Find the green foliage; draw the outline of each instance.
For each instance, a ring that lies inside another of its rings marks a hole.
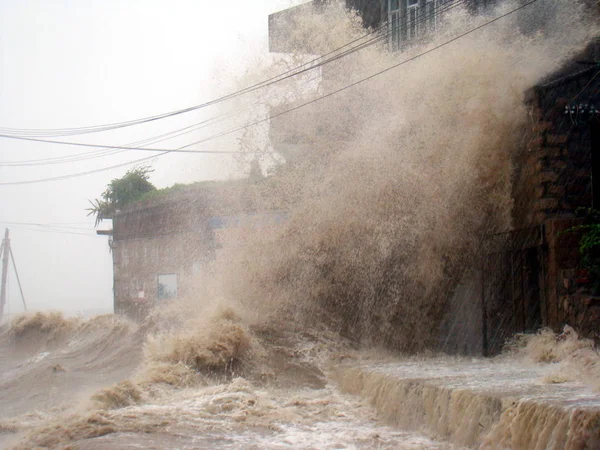
[[[189,184],[191,185],[185,184],[177,183],[173,185],[165,188],[157,189],[144,193],[139,200],[147,200],[161,197],[177,192],[184,191],[195,184]]]
[[[107,185],[107,189],[103,192],[100,198],[90,201],[91,207],[87,209],[89,215],[96,215],[96,226],[104,219],[108,219],[113,217],[115,213],[127,205],[139,200],[146,194],[156,190],[155,186],[149,181],[149,174],[154,170],[148,166],[138,166],[128,171],[123,177],[114,179]]]
[[[157,199],[179,192],[187,191],[189,192],[197,190],[217,188],[221,186],[233,185],[231,180],[207,180],[203,181],[199,181],[187,184],[177,183],[171,186],[150,191],[144,194],[138,201],[143,201]],[[240,182],[245,181],[241,179]]]
[[[590,224],[592,225],[583,226],[582,229],[586,230],[581,239],[579,245],[579,249],[582,254],[589,256],[589,252],[595,249],[600,248],[600,224]]]
[[[589,223],[572,227],[564,232],[577,232],[582,233],[579,243],[579,250],[584,259],[584,263],[586,266],[596,262],[600,265],[600,258],[594,256],[600,248],[600,211],[590,208],[580,208],[576,210],[577,214],[585,217]],[[598,261],[594,261],[594,259],[598,259]]]
[[[589,223],[572,227],[564,232],[575,232],[582,233],[579,242],[579,251],[582,257],[582,265],[589,273],[590,279],[592,283],[592,290],[595,293],[600,293],[600,211],[590,208],[579,208],[576,212],[579,216],[584,216]]]

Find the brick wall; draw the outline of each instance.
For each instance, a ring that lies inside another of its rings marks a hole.
[[[527,101],[531,119],[531,127],[526,131],[521,151],[515,156],[514,165],[513,196],[514,200],[513,221],[514,228],[522,228],[542,225],[544,229],[544,243],[540,253],[541,301],[543,324],[559,331],[567,323],[586,336],[598,339],[600,327],[600,305],[591,295],[582,275],[581,259],[578,250],[579,234],[564,232],[584,222],[576,214],[577,208],[590,208],[593,202],[592,169],[592,126],[600,127],[600,119],[580,110],[582,106],[597,105],[600,94],[600,65],[578,64],[577,61],[600,61],[599,42],[594,42],[545,82],[528,92]],[[573,115],[565,111],[576,111]]]
[[[565,114],[565,109],[591,80],[591,84],[586,90],[590,92],[597,91],[600,86],[600,80],[592,80],[598,69],[594,68],[572,80],[567,80],[553,85],[537,87],[530,93],[529,104],[532,121],[532,128],[527,135],[525,145],[515,161],[516,175],[513,191],[515,206],[513,213],[513,221],[522,227],[538,225],[548,218],[573,217],[577,207],[592,207],[591,160],[591,144],[589,119],[584,120]]]

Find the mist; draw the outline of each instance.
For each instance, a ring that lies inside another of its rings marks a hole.
[[[57,128],[86,126],[145,117],[203,102],[231,90],[249,63],[267,51],[267,14],[295,4],[290,1],[267,1],[252,5],[241,2],[224,5],[208,2],[179,1],[174,4],[161,1],[103,2],[91,1],[52,1],[0,2],[0,67],[0,122],[2,127],[21,128]],[[99,197],[111,180],[123,175],[129,167],[124,167],[51,182],[0,186],[0,228],[10,228],[13,250],[29,310],[56,310],[86,314],[112,311],[112,263],[106,237],[95,236],[94,219],[87,216],[88,200]],[[155,170],[152,181],[158,187],[206,179],[226,179],[243,175],[239,165],[230,155],[172,155],[150,161]],[[87,172],[148,156],[147,152],[128,152],[74,163],[21,167],[0,167],[0,181],[19,182]],[[163,133],[217,115],[214,110],[144,126],[104,133],[72,137],[72,141],[98,144],[121,145]],[[16,141],[3,139],[1,143],[2,161],[7,162],[67,156],[86,152],[85,148]],[[11,266],[7,312],[11,316],[24,311]],[[213,150],[237,148],[237,136],[230,136],[202,146]],[[180,145],[218,131],[211,129],[163,143],[165,147]],[[111,228],[110,221],[100,227]]]

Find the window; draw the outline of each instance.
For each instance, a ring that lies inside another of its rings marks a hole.
[[[178,290],[177,281],[177,274],[158,274],[158,287],[157,294],[158,300],[165,300],[175,298],[177,297]]]
[[[418,34],[419,29],[418,24],[419,15],[418,12],[418,0],[407,0],[407,39],[414,39]]]
[[[395,11],[390,14],[391,37],[390,35],[392,47],[396,51],[399,47],[401,36],[400,15],[400,11]]]
[[[426,27],[428,31],[433,31],[436,29],[437,21],[436,12],[438,8],[439,4],[438,0],[427,0],[425,4]]]

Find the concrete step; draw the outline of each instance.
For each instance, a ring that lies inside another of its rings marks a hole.
[[[507,358],[497,359],[460,359],[442,357],[428,359],[387,362],[349,363],[334,370],[332,375],[343,391],[361,396],[374,406],[385,422],[403,429],[424,431],[434,438],[473,448],[498,449],[542,449],[563,450],[600,449],[600,396],[589,383],[575,377],[566,377],[557,364],[529,364]]]

